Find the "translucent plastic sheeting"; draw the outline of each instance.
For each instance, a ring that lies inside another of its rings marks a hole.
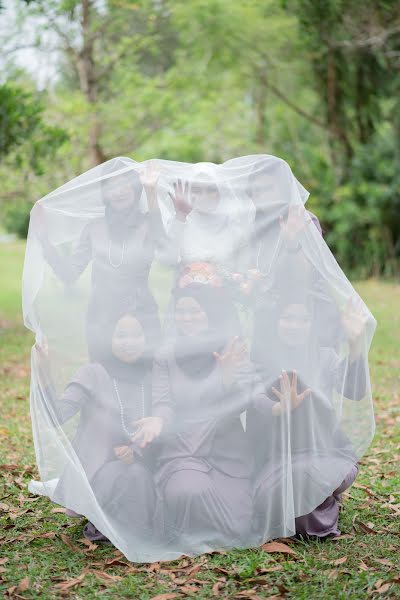
[[[142,163],[119,157],[86,172],[38,201],[32,208],[23,279],[24,324],[35,332],[36,342],[32,350],[31,409],[36,454],[41,480],[30,486],[54,501],[85,516],[132,561],[166,560],[221,548],[256,546],[271,538],[294,535],[297,517],[310,513],[339,487],[373,438],[374,423],[367,355],[377,323],[336,262],[324,240],[316,220],[305,208],[308,195],[284,161],[266,154],[233,159],[221,165],[180,163],[154,159]]]

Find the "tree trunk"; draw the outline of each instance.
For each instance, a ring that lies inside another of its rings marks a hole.
[[[340,106],[338,101],[339,93],[338,87],[336,58],[334,49],[329,49],[328,53],[327,74],[327,86],[326,90],[327,96],[327,117],[328,127],[332,135],[332,139],[338,141],[344,153],[344,159],[339,161],[343,171],[342,176],[345,180],[348,167],[353,154],[353,151],[347,134],[340,122]],[[333,149],[333,157],[336,151]],[[335,159],[334,163],[339,163]]]
[[[82,19],[81,23],[83,43],[81,50],[77,56],[77,65],[79,76],[81,91],[85,96],[90,108],[89,149],[90,159],[93,167],[105,161],[106,157],[101,147],[100,141],[101,131],[101,126],[97,110],[98,86],[94,56],[93,38],[91,30],[91,14],[92,0],[82,0]]]

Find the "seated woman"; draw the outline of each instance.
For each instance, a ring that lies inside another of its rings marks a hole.
[[[58,421],[62,425],[80,412],[72,447],[92,489],[96,499],[107,519],[120,531],[125,527],[129,527],[143,537],[152,536],[156,495],[151,472],[152,458],[149,450],[144,451],[131,441],[135,428],[135,422],[151,414],[151,391],[152,347],[154,343],[154,331],[158,329],[152,314],[120,309],[97,338],[98,362],[88,364],[80,368],[57,403],[56,410]],[[77,506],[76,465],[69,463],[60,479],[55,495],[54,500],[72,508]],[[83,533],[91,540],[103,540],[107,539],[89,522]]]
[[[367,382],[360,342],[364,324],[360,305],[349,305],[341,318],[347,337],[349,354],[341,360],[334,347],[321,347],[314,323],[314,307],[310,296],[293,289],[288,295],[282,294],[271,307],[269,336],[265,343],[263,356],[259,353],[267,394],[274,402],[269,406],[265,401],[250,409],[247,416],[247,431],[257,448],[258,463],[255,473],[255,527],[260,542],[264,532],[276,532],[277,536],[296,534],[303,536],[325,537],[338,534],[338,516],[340,495],[355,479],[358,469],[355,451],[339,417],[343,402],[363,399]],[[339,399],[339,411],[335,406]]]
[[[189,555],[227,546],[231,547],[244,545],[251,524],[252,502],[250,479],[253,467],[250,445],[242,424],[240,416],[247,404],[249,387],[242,384],[239,373],[246,370],[246,350],[238,335],[238,318],[223,289],[200,283],[188,283],[184,287],[175,289],[173,304],[176,336],[165,344],[156,357],[153,375],[153,417],[143,420],[141,427],[133,438],[143,448],[159,435],[162,443],[158,457],[156,477],[160,496],[158,516],[163,526],[166,545]]]

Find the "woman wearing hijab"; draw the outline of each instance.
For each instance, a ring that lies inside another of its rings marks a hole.
[[[322,325],[319,332],[322,344],[326,340],[332,342],[340,326],[340,316],[328,285],[304,251],[301,243],[316,231],[322,237],[323,231],[317,217],[303,205],[308,197],[308,193],[294,177],[285,161],[269,161],[269,157],[254,166],[249,178],[249,192],[250,198],[256,209],[253,228],[248,246],[247,267],[247,280],[244,286],[247,304],[251,304],[254,311],[254,343],[263,343],[264,333],[264,322],[268,320],[268,302],[271,288],[279,286],[279,277],[293,278],[305,288],[312,289],[314,294],[318,299],[318,311],[314,317]],[[251,356],[257,361],[253,351]],[[337,338],[336,343],[341,343]]]
[[[158,307],[148,285],[149,272],[157,249],[162,247],[164,231],[156,196],[156,185],[159,173],[150,166],[141,176],[134,170],[113,174],[113,166],[106,164],[103,170],[103,178],[101,182],[101,191],[105,209],[104,216],[94,220],[84,227],[80,239],[70,255],[65,258],[48,239],[46,229],[42,223],[40,238],[46,259],[57,276],[67,285],[71,285],[79,278],[90,262],[92,263],[91,292],[87,313],[87,339],[90,359],[96,359],[96,330],[106,323],[114,305],[122,300],[130,301],[134,305],[146,305],[153,314],[154,319],[158,319]],[[145,187],[149,211],[145,213],[141,210],[140,203],[143,189]],[[40,212],[40,208],[36,208],[36,213]]]
[[[246,239],[247,231],[245,221],[250,219],[252,211],[249,205],[240,209],[240,204],[233,191],[228,185],[218,182],[213,174],[205,170],[195,172],[191,183],[179,180],[173,184],[174,191],[169,193],[175,210],[175,215],[168,229],[169,244],[171,248],[170,255],[175,251],[175,262],[179,262],[182,266],[199,261],[209,262],[231,271],[237,270],[237,263]]]
[[[151,385],[152,351],[155,339],[154,315],[124,309],[114,313],[114,317],[101,332],[97,340],[98,361],[82,366],[68,385],[56,407],[59,425],[65,423],[80,412],[72,447],[99,504],[105,515],[120,527],[129,527],[140,536],[151,537],[156,497],[151,470],[152,462],[151,449],[143,450],[131,439],[137,427],[136,423],[151,414]],[[60,480],[54,500],[68,506],[77,506],[76,466],[69,463]],[[84,533],[89,539],[101,541],[107,539],[90,522],[85,528]]]
[[[208,284],[188,283],[183,287],[177,286],[174,295],[175,338],[163,346],[156,359],[153,374],[153,417],[145,421],[134,438],[144,447],[158,436],[161,445],[157,460],[156,479],[161,500],[159,508],[166,543],[175,550],[190,554],[226,546],[242,546],[250,526],[252,505],[250,482],[253,464],[250,448],[240,417],[248,402],[249,388],[240,384],[240,373],[246,364],[245,349],[238,337],[238,320],[232,305],[228,301],[224,290]]]
[[[257,446],[258,463],[255,470],[255,529],[262,535],[263,531],[273,532],[275,526],[278,536],[294,527],[288,516],[296,517],[296,533],[303,536],[314,535],[322,538],[338,534],[338,504],[341,492],[352,484],[358,472],[355,451],[349,438],[343,430],[334,406],[334,394],[352,400],[360,400],[365,396],[367,383],[360,340],[365,323],[360,304],[350,304],[342,317],[342,325],[348,344],[348,357],[340,359],[335,348],[321,345],[315,326],[315,298],[300,287],[279,292],[270,304],[269,329],[263,348],[258,348],[259,370],[264,380],[267,395],[273,402],[270,407],[266,402],[247,411],[247,432]]]

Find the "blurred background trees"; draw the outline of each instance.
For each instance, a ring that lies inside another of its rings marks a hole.
[[[3,0],[0,12],[0,40],[4,49],[0,90],[0,211],[5,227],[24,236],[30,206],[37,198],[93,165],[117,155],[127,155],[138,160],[154,157],[186,161],[222,161],[234,156],[257,153],[275,154],[287,160],[302,183],[311,191],[309,206],[321,218],[327,241],[342,267],[352,276],[392,276],[399,272],[400,240],[400,3],[395,0],[161,0]]]

